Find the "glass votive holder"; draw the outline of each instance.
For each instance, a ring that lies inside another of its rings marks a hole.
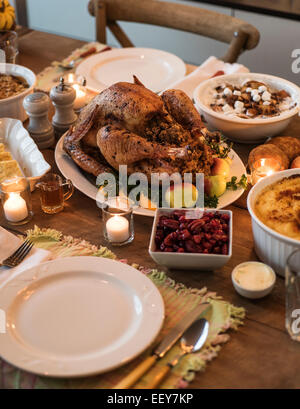
[[[27,179],[23,177],[13,177],[15,178],[8,179],[4,181],[0,184],[0,191],[3,210],[4,217],[9,224],[16,225],[20,225],[25,224],[30,221],[33,215],[32,208],[30,185]]]
[[[68,73],[63,76],[64,79],[66,83],[74,88],[75,92],[76,92],[76,96],[73,107],[75,112],[78,114],[84,106],[86,106],[89,101],[88,95],[85,85],[86,87],[86,81],[85,77],[81,76],[77,76],[76,74],[72,73]]]
[[[1,57],[0,60],[1,62],[15,64],[16,62],[16,58],[18,54],[18,36],[16,32],[11,30],[0,30],[0,48],[1,54],[0,52]]]
[[[276,159],[272,158],[261,158],[256,161],[249,166],[250,168],[251,180],[251,184],[254,185],[260,180],[263,178],[281,170],[281,165]]]
[[[127,244],[131,242],[134,238],[133,210],[127,198],[117,197],[112,197],[107,200],[103,205],[102,209],[103,227],[104,237],[111,245],[116,246],[122,246]]]

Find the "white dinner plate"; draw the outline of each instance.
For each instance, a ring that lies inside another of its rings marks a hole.
[[[141,82],[148,88],[154,92],[159,92],[165,89],[174,82],[183,78],[186,72],[186,66],[183,60],[173,54],[160,50],[145,48],[134,48],[129,48],[115,49],[91,56],[80,63],[76,69],[76,74],[85,76],[88,88],[94,91],[99,92],[115,83],[121,81],[133,83],[133,75],[136,75]]]
[[[98,191],[96,185],[91,182],[74,162],[63,149],[63,140],[64,136],[63,135],[56,145],[55,156],[56,163],[60,171],[66,179],[70,179],[75,187],[80,191],[92,199],[96,200],[96,198]],[[229,155],[232,159],[232,162],[230,170],[230,174],[228,180],[230,180],[232,176],[236,176],[238,180],[240,179],[243,174],[246,174],[246,170],[242,161],[235,151],[231,149]],[[244,190],[240,188],[234,191],[232,190],[226,190],[224,194],[219,197],[218,208],[220,209],[228,206],[234,202],[243,194]],[[133,210],[135,214],[154,217],[155,211],[140,207]]]
[[[122,365],[135,357],[148,347],[160,331],[164,317],[164,306],[162,298],[157,288],[145,275],[128,265],[109,259],[94,257],[72,257],[59,259],[45,263],[25,271],[8,282],[0,290],[0,308],[6,312],[6,333],[0,333],[0,355],[6,361],[24,370],[45,376],[62,377],[74,377],[91,375],[104,372]]]

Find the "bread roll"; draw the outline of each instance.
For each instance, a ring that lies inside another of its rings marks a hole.
[[[275,145],[279,148],[286,154],[289,160],[289,162],[291,162],[298,156],[300,156],[300,139],[294,137],[286,136],[279,136],[273,138],[269,141],[266,143],[269,144]]]
[[[289,161],[290,163],[288,156],[277,146],[270,143],[266,144],[264,144],[257,147],[252,150],[249,155],[248,161],[249,167],[257,161],[264,158],[270,158],[274,159],[280,163],[281,169],[279,170],[284,170],[289,168]]]

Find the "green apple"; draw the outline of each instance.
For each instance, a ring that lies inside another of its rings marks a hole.
[[[224,176],[222,175],[212,175],[214,176],[209,176],[205,177],[204,182],[204,191],[207,195],[211,197],[215,195],[216,196],[218,197],[222,195],[226,190],[226,180]]]
[[[181,185],[175,184],[168,188],[165,194],[165,199],[168,204],[170,208],[194,207],[194,206],[197,201],[198,197],[198,193],[197,189],[193,184],[187,183]]]

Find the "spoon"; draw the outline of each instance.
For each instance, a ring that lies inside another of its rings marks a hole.
[[[153,389],[157,387],[162,381],[166,376],[171,369],[177,365],[179,361],[183,356],[187,354],[196,352],[200,350],[204,344],[207,338],[209,330],[209,323],[206,319],[202,318],[194,322],[184,333],[181,338],[180,343],[181,347],[181,351],[172,361],[168,363],[163,367],[161,369],[146,388],[149,389]]]

